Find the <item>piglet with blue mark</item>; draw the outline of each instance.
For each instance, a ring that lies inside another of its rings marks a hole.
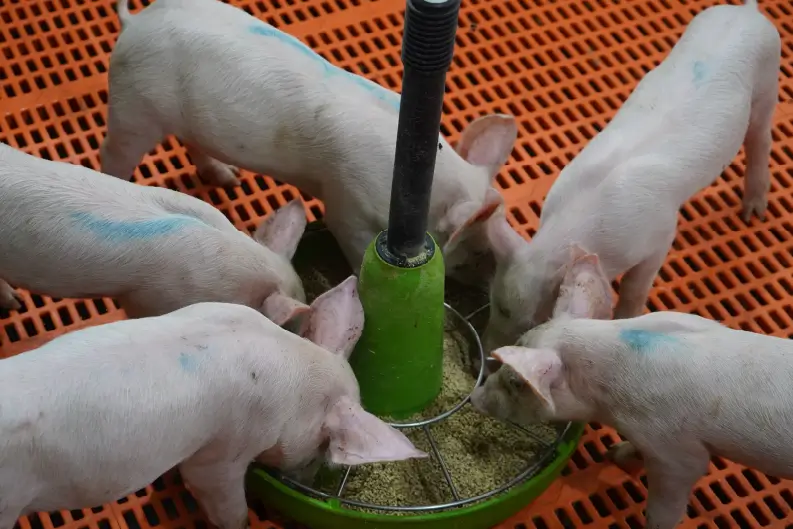
[[[80,166],[40,159],[0,143],[0,305],[9,309],[19,309],[18,295],[7,283],[40,294],[63,298],[116,297],[130,317],[159,315],[202,301],[237,303],[253,307],[281,325],[307,309],[302,284],[290,262],[307,223],[303,206],[298,199],[265,218],[252,237],[238,230],[221,212],[201,200],[168,189],[135,185]]]
[[[793,478],[793,454],[789,448],[793,433],[793,341],[728,328],[699,316],[673,312],[659,312],[628,319],[591,319],[601,302],[598,293],[577,286],[572,296],[577,299],[564,312],[523,335],[516,345],[499,348],[491,355],[501,365],[472,396],[472,405],[485,414],[527,426],[542,421],[597,422],[615,427],[628,441],[613,446],[608,456],[626,471],[635,472],[643,463],[648,477],[647,527],[653,529],[673,529],[684,514],[692,486],[707,472],[711,454],[721,456],[781,478]]]
[[[237,185],[237,166],[274,177],[322,200],[327,211],[324,220],[356,274],[366,249],[378,232],[387,228],[400,98],[397,93],[331,64],[296,38],[253,17],[241,9],[216,0],[159,0],[132,16],[125,0],[118,0],[117,7],[122,29],[110,59],[108,129],[100,151],[103,172],[128,180],[142,157],[167,135],[176,135],[184,144],[201,178],[221,186]],[[479,283],[492,272],[493,261],[482,226],[502,202],[491,182],[510,155],[518,130],[513,116],[489,115],[473,120],[463,132],[454,149],[440,135],[429,212],[429,230],[443,250],[447,272],[465,282]]]
[[[538,231],[528,243],[509,227],[504,212],[497,212],[488,220],[487,231],[496,266],[491,288],[490,318],[483,340],[488,348],[513,344],[522,333],[550,319],[567,266],[571,261],[569,247],[574,244],[597,256],[608,281],[621,275],[620,294],[614,314],[618,319],[641,315],[649,292],[675,237],[680,207],[690,198],[712,184],[744,145],[746,154],[742,218],[748,223],[752,215],[765,216],[770,179],[769,161],[772,142],[772,121],[777,102],[781,43],[775,25],[759,11],[755,1],[750,0],[744,5],[721,5],[705,9],[693,19],[670,53],[657,67],[646,74],[607,126],[562,170],[545,197]]]
[[[315,300],[304,320],[304,338],[283,329],[248,306],[222,303],[199,303],[162,316],[117,322],[68,333],[37,349],[0,361],[0,499],[0,529],[11,529],[18,517],[33,512],[85,508],[110,502],[142,488],[176,465],[210,521],[220,529],[243,529],[249,520],[243,480],[249,464],[255,460],[291,474],[319,459],[339,466],[426,457],[404,435],[361,408],[358,384],[347,359],[361,333],[364,320],[354,276]]]

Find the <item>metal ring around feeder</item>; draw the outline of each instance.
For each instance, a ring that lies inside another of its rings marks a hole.
[[[469,322],[472,318],[485,310],[489,308],[490,304],[489,302],[482,306],[465,316],[465,320]],[[490,356],[486,355],[486,362],[490,364],[500,364],[497,360]],[[484,350],[483,353],[484,355]]]
[[[547,446],[544,454],[532,465],[523,472],[504,485],[494,490],[473,497],[442,504],[422,506],[381,506],[344,498],[319,491],[295,481],[281,474],[280,480],[290,486],[308,495],[325,500],[334,500],[349,506],[377,511],[394,512],[426,512],[439,511],[461,507],[484,500],[502,493],[512,488],[522,482],[534,476],[556,452],[560,442],[571,428],[573,423],[568,422],[563,430],[557,436],[556,441]],[[348,467],[343,480],[345,483],[350,472],[351,467]],[[523,427],[518,428],[525,431]]]
[[[440,451],[429,429],[429,425],[440,421],[450,416],[469,403],[472,391],[452,408],[430,419],[409,423],[391,423],[391,426],[402,429],[421,428],[425,433],[454,500],[443,504],[415,506],[391,506],[377,505],[342,497],[353,468],[351,465],[347,467],[338,486],[336,495],[323,492],[298,482],[276,471],[266,470],[269,474],[292,488],[317,499],[337,501],[344,505],[373,511],[390,512],[413,512],[428,513],[463,507],[501,494],[536,475],[556,453],[561,442],[574,424],[568,421],[560,432],[558,429],[556,439],[550,443],[545,441],[528,429],[518,424],[506,423],[510,426],[520,430],[541,445],[543,452],[537,460],[513,479],[493,490],[468,498],[460,498],[448,468]],[[468,329],[471,339],[478,349],[481,362],[478,376],[474,388],[478,387],[484,378],[485,364],[486,359],[478,334],[469,321],[448,304],[444,303],[445,308],[459,321],[464,322],[464,327]],[[481,308],[473,313],[480,312]]]
[[[480,360],[480,367],[477,379],[471,391],[453,407],[442,413],[428,419],[407,423],[397,423],[391,422],[387,424],[398,429],[408,429],[425,427],[440,421],[450,416],[460,410],[470,399],[474,389],[480,385],[484,377],[485,367],[485,356],[481,342],[477,333],[472,324],[455,309],[448,304],[444,303],[445,310],[449,312],[460,322],[462,322],[464,328],[467,329],[478,352]]]

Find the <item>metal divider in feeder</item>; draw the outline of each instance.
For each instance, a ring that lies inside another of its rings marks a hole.
[[[395,524],[463,529],[484,529],[516,513],[550,484],[571,456],[583,429],[582,425],[541,426],[534,431],[501,423],[477,413],[470,404],[470,395],[483,378],[485,355],[475,328],[455,309],[444,303],[445,280],[443,256],[426,228],[439,134],[446,73],[453,56],[460,0],[407,0],[402,53],[404,76],[398,123],[388,229],[380,233],[366,251],[357,286],[365,314],[364,331],[349,361],[360,384],[363,407],[402,431],[431,458],[322,470],[311,484],[255,469],[248,487],[261,494],[264,501],[313,529],[390,527]],[[471,377],[471,358],[477,358],[478,372]]]

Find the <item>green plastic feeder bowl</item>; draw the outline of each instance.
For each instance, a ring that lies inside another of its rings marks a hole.
[[[449,473],[432,438],[429,443],[433,446],[431,456],[440,462],[446,480],[438,483],[438,487],[447,487],[453,491],[454,501],[438,505],[400,507],[372,505],[345,498],[342,490],[351,474],[350,467],[339,474],[340,482],[335,494],[324,493],[258,466],[252,466],[247,477],[247,489],[267,506],[280,512],[285,516],[311,529],[367,529],[390,528],[395,526],[448,529],[485,529],[494,526],[518,512],[534,500],[556,479],[575,450],[583,432],[584,424],[569,423],[557,426],[556,442],[543,444],[539,457],[519,474],[495,490],[470,498],[460,498],[450,483],[454,478]],[[328,288],[348,277],[350,270],[335,240],[320,222],[310,224],[292,262],[301,277],[312,277],[320,265]],[[484,365],[484,356],[477,332],[470,323],[453,308],[445,305],[447,321],[452,320],[469,340],[470,350]],[[413,423],[392,423],[396,428],[422,428],[429,437],[429,424],[441,421],[470,403],[466,397],[453,407],[435,418]],[[317,294],[306,291],[310,301]],[[530,437],[531,432],[521,428]],[[479,381],[483,378],[481,367]]]
[[[437,529],[485,529],[490,528],[519,512],[545,491],[559,475],[576,448],[583,432],[584,424],[570,423],[561,434],[559,441],[545,459],[540,459],[535,465],[513,480],[515,484],[482,500],[471,499],[459,507],[438,506],[432,511],[426,510],[420,514],[411,514],[396,516],[385,511],[381,514],[365,512],[350,508],[349,504],[332,496],[324,498],[309,495],[285,483],[261,468],[252,468],[248,476],[248,489],[259,497],[267,506],[312,529],[374,529],[398,527]]]

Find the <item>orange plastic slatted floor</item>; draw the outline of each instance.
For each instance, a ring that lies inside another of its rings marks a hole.
[[[668,0],[464,0],[455,59],[449,78],[444,111],[444,131],[453,142],[465,124],[482,113],[507,112],[519,118],[520,139],[498,182],[508,200],[511,222],[529,237],[536,228],[542,200],[558,172],[607,123],[643,74],[663,59],[694,14],[715,2]],[[747,225],[738,218],[743,162],[742,154],[717,183],[682,207],[679,234],[648,303],[650,309],[694,312],[738,328],[793,338],[793,93],[793,7],[788,0],[767,0],[759,2],[783,37],[780,102],[774,128],[773,173],[768,220]],[[120,26],[108,0],[0,0],[0,140],[38,156],[99,168],[97,149],[105,131],[106,65]],[[394,89],[399,89],[403,0],[241,0],[233,3],[298,37],[333,62]],[[617,439],[613,431],[592,424],[564,475],[546,494],[501,528],[636,528],[642,526],[646,486],[603,462],[604,449]],[[715,459],[709,476],[694,491],[684,526],[702,528],[793,526],[793,484]],[[251,229],[262,217],[298,194],[263,175],[244,174],[242,186],[234,191],[207,188],[200,184],[182,146],[172,138],[146,157],[135,176],[140,184],[166,186],[199,196],[218,207],[240,228]],[[34,516],[20,521],[22,529],[131,529],[207,526],[173,472],[150,487],[115,504],[85,510]],[[122,317],[112,300],[65,301],[25,295],[25,311],[0,317],[0,354],[8,356],[30,349],[64,332]],[[250,518],[258,529],[289,528],[291,523],[272,521],[259,509]],[[321,216],[321,203],[308,201],[313,216]]]

